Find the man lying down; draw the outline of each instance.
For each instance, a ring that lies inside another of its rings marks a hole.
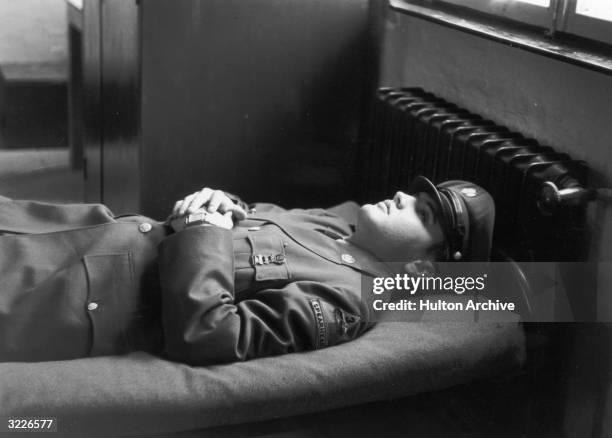
[[[390,276],[389,261],[450,260],[486,260],[489,256],[494,218],[494,204],[488,192],[466,181],[451,181],[435,186],[424,177],[417,177],[408,190],[376,204],[367,204],[358,209],[355,227],[338,216],[322,209],[288,210],[269,204],[256,204],[252,209],[221,191],[206,188],[177,202],[169,219],[164,223],[135,215],[114,217],[105,206],[97,204],[60,205],[0,199],[0,276],[0,361],[44,361],[119,354],[134,350],[146,350],[180,362],[197,365],[245,360],[252,358],[327,347],[355,339],[372,325],[368,307],[361,300],[361,276]]]

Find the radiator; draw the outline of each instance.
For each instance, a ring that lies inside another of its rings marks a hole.
[[[569,156],[490,120],[484,118],[419,88],[379,88],[373,103],[369,133],[364,152],[362,199],[368,202],[390,197],[397,190],[407,186],[416,175],[424,175],[437,183],[451,179],[463,179],[477,183],[489,191],[495,200],[497,215],[494,242],[512,252],[515,258],[531,260],[575,260],[583,258],[588,238],[584,229],[585,202],[568,202],[561,208],[548,209],[542,199],[547,184],[567,193],[586,193],[588,167],[584,161],[574,160]]]

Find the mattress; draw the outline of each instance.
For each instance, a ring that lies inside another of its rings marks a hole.
[[[126,355],[53,362],[0,364],[0,417],[15,416],[56,417],[60,436],[113,436],[172,432],[251,422],[328,410],[346,406],[396,398],[441,389],[473,380],[512,373],[522,366],[525,356],[524,334],[518,322],[382,322],[356,341],[320,350],[258,359],[245,362],[204,367],[193,367],[164,360],[142,352],[136,352]]]

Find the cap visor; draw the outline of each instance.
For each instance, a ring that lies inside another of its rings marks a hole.
[[[415,195],[419,193],[426,193],[431,197],[435,204],[437,212],[434,212],[439,216],[437,217],[442,217],[444,214],[443,202],[440,193],[434,184],[427,178],[423,176],[416,176],[406,191],[411,195]]]

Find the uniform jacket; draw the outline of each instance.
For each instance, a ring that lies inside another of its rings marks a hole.
[[[230,230],[209,226],[196,226],[173,234],[165,224],[140,215],[115,216],[104,206],[97,204],[60,205],[4,199],[0,206],[0,258],[0,361],[55,360],[122,353],[137,349],[159,352],[171,359],[198,365],[247,359],[257,357],[326,347],[353,339],[369,328],[368,310],[360,298],[363,278],[384,274],[372,257],[335,239],[352,233],[346,220],[324,210],[286,210],[270,204],[255,204],[256,212]]]

